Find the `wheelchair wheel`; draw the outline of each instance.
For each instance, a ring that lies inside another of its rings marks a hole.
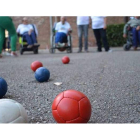
[[[126,44],[124,44],[123,47],[124,50],[126,51],[130,50],[131,46],[132,45]]]
[[[38,54],[38,48],[33,51],[35,53],[33,54]]]
[[[20,48],[20,54],[22,55],[23,54],[23,50],[21,46]]]
[[[72,53],[72,43],[71,36],[69,36],[68,40],[70,45],[67,49],[67,53]]]
[[[71,47],[67,49],[67,53],[72,53],[72,48]]]
[[[55,53],[55,49],[54,48],[50,48],[49,51],[52,55],[53,54]]]

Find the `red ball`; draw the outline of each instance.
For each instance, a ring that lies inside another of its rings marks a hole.
[[[38,68],[43,67],[43,64],[39,61],[34,61],[31,65],[31,69],[35,72]]]
[[[84,94],[79,91],[73,90],[67,90],[57,95],[53,102],[52,107],[52,113],[55,120],[59,123],[87,123],[89,121],[91,114],[91,105],[89,100]]]
[[[68,64],[70,61],[69,57],[68,56],[64,56],[62,59],[62,63],[64,64]]]

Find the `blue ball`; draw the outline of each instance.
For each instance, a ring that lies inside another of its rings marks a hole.
[[[6,93],[8,88],[7,87],[7,83],[4,79],[0,77],[0,98],[2,98]]]
[[[48,81],[50,77],[50,73],[49,70],[43,67],[41,67],[37,69],[35,73],[35,77],[38,82],[47,82]]]

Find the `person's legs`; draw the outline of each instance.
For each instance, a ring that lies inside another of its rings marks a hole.
[[[83,30],[84,28],[84,39],[85,51],[88,51],[88,25],[84,25]]]
[[[103,43],[105,50],[105,51],[109,51],[109,47],[106,34],[106,30],[104,29],[100,29],[100,32]]]
[[[137,40],[138,36],[136,28],[132,28],[133,41],[133,44],[134,48],[137,48],[138,45]]]
[[[37,43],[36,36],[34,32],[35,31],[31,32],[31,36],[30,34],[33,44],[36,44]]]
[[[3,57],[1,55],[2,51],[5,38],[5,29],[0,26],[0,57]]]
[[[140,44],[140,30],[138,30],[138,36],[139,46]]]
[[[65,45],[66,42],[67,44],[67,35],[65,33],[61,32],[57,32],[55,38],[55,42],[58,48],[59,47],[64,47]]]
[[[23,34],[23,38],[27,41],[28,45],[33,45],[34,44],[32,40],[30,35],[27,33],[29,32]]]
[[[9,17],[5,17],[1,18],[3,17],[0,18],[3,22],[1,24],[2,27],[8,31],[11,38],[11,49],[13,52],[16,51],[16,46],[17,36],[14,24],[13,23],[11,18]]]
[[[79,45],[79,52],[83,51],[82,50],[82,39],[83,29],[83,25],[78,25],[78,33]]]
[[[102,46],[101,41],[100,29],[93,29],[93,30],[96,40],[98,48],[98,51],[101,52],[102,51],[102,47],[101,44]]]

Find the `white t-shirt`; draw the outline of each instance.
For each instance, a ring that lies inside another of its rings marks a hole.
[[[91,16],[92,22],[92,29],[99,29],[104,27],[104,20],[105,16]]]
[[[88,25],[89,23],[89,16],[77,16],[77,25]]]
[[[62,32],[66,34],[68,33],[68,29],[72,28],[71,27],[69,23],[65,21],[65,23],[63,25],[62,22],[58,22],[56,25],[55,30],[57,30],[57,32]]]
[[[28,32],[31,28],[33,31],[33,29],[32,25],[28,24],[29,25],[20,24],[17,29],[17,33],[20,33],[21,35],[26,32]]]

